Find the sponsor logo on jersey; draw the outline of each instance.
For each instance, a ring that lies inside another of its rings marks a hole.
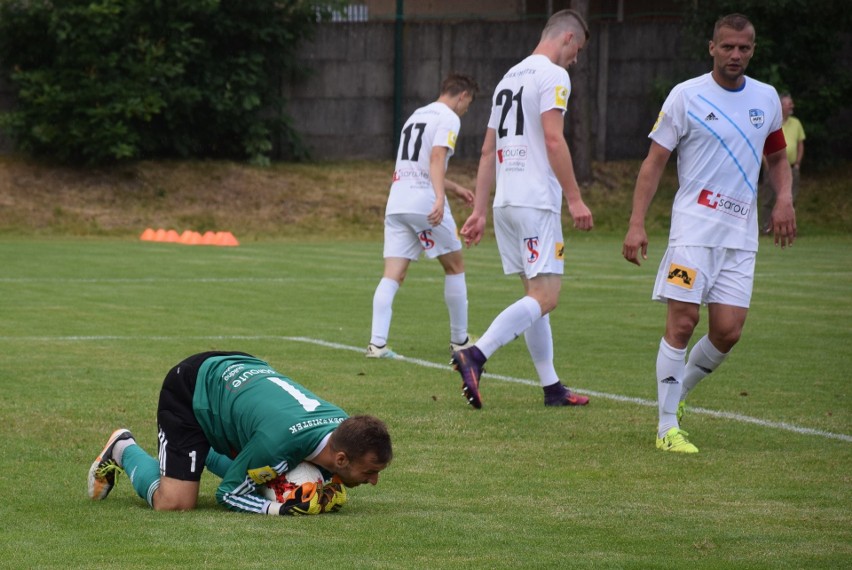
[[[657,119],[652,128],[651,132],[655,132],[659,127],[664,116],[664,112],[660,111],[658,115]]]
[[[497,151],[498,160],[501,164],[505,161],[525,161],[527,157],[527,147],[524,145],[514,145],[510,146],[507,146]]]
[[[688,289],[692,289],[693,287],[696,275],[696,270],[672,263],[670,266],[666,282]]]
[[[399,170],[395,170],[393,176],[393,182],[397,182],[403,180],[408,180],[417,179],[422,180],[429,181],[429,174],[425,172],[419,170],[409,169],[403,169]]]
[[[555,258],[558,260],[564,260],[564,243],[562,242],[558,242],[555,247]]]
[[[705,117],[705,121],[717,121],[718,119],[714,113],[712,112],[711,112]]]
[[[700,193],[697,202],[698,204],[731,216],[742,219],[747,218],[750,210],[750,205],[704,188]]]
[[[347,418],[343,417],[335,417],[333,418],[321,418],[299,422],[292,425],[288,428],[291,434],[295,434],[303,430],[323,425],[334,424],[340,424]]]
[[[555,86],[555,105],[561,107],[566,107],[568,99],[569,94],[568,89],[564,86]]]
[[[250,469],[247,472],[250,479],[257,485],[264,484],[278,477],[278,473],[270,466],[265,466],[260,468]]]
[[[447,141],[447,145],[449,148],[454,150],[456,146],[457,139],[457,135],[454,131],[449,131],[448,134]]]
[[[430,229],[419,232],[418,236],[422,246],[424,250],[430,250],[435,246],[435,242],[432,236],[432,230]]]
[[[760,129],[764,125],[765,119],[765,115],[763,111],[759,109],[749,109],[749,118],[750,122],[755,128]]]
[[[268,368],[250,369],[246,369],[242,364],[228,367],[222,377],[226,384],[226,388],[230,393],[246,385],[255,377],[260,377],[264,378],[278,373],[273,370]]]
[[[527,258],[527,263],[531,264],[537,261],[540,255],[538,250],[539,244],[539,239],[536,235],[535,237],[524,238],[525,249],[526,249],[528,253]]]

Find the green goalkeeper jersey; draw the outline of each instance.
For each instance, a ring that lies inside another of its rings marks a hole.
[[[348,417],[342,409],[318,397],[299,384],[272,369],[268,363],[251,356],[230,355],[209,357],[199,368],[193,400],[193,411],[213,450],[234,459],[217,490],[217,500],[231,509],[265,514],[269,501],[256,493],[256,486],[271,480],[295,466],[317,450],[323,439]]]

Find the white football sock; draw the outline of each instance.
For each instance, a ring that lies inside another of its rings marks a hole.
[[[457,344],[462,344],[468,339],[468,304],[465,274],[461,273],[459,274],[445,276],[444,298],[449,312],[450,328],[451,332],[450,337],[450,341]]]
[[[559,379],[555,370],[552,331],[548,313],[535,321],[524,333],[526,344],[539,378],[542,387],[558,383]]]
[[[395,280],[383,277],[380,281],[374,293],[371,338],[370,343],[380,347],[385,346],[387,342],[392,315],[392,306],[394,298],[400,286]]]
[[[685,400],[689,392],[704,378],[713,371],[725,360],[729,353],[721,353],[712,343],[706,334],[691,348],[684,372],[682,390],[680,398],[681,401]]]
[[[487,359],[502,346],[510,342],[525,332],[537,320],[542,316],[539,303],[533,297],[525,296],[502,311],[494,320],[476,344]]]
[[[658,426],[658,437],[662,438],[668,430],[674,427],[679,427],[676,416],[678,405],[680,400],[681,386],[685,365],[686,349],[674,349],[665,340],[661,338],[656,365],[659,421]]]
[[[134,438],[130,438],[128,439],[120,440],[115,443],[113,447],[112,453],[112,457],[119,466],[123,466],[122,461],[124,451],[128,446],[137,444]]]

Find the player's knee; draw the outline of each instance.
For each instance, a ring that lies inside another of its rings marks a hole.
[[[154,511],[185,511],[194,509],[197,502],[197,496],[184,493],[174,493],[164,492],[161,486],[154,494],[152,502]]]
[[[709,338],[714,347],[722,353],[728,353],[740,339],[742,332],[742,327],[733,327],[722,331],[713,331],[709,334]]]

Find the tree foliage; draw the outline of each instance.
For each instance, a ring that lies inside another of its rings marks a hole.
[[[756,28],[756,50],[747,70],[748,75],[792,94],[796,105],[796,114],[802,121],[808,136],[808,161],[827,161],[836,156],[835,149],[848,148],[852,141],[850,130],[831,127],[852,96],[852,72],[848,64],[843,65],[841,55],[849,52],[852,39],[852,11],[847,0],[776,0],[769,2],[762,0],[683,0],[695,55],[709,61],[707,49],[715,21],[720,17],[734,12],[746,15]]]
[[[0,119],[0,126],[11,133],[20,150],[66,162],[98,164],[117,160],[156,157],[203,157],[247,159],[257,163],[267,163],[275,141],[298,147],[298,140],[283,112],[279,83],[282,76],[298,70],[295,53],[301,41],[313,34],[320,12],[314,2],[302,0],[71,0],[0,0],[0,60],[17,92],[17,108]]]

